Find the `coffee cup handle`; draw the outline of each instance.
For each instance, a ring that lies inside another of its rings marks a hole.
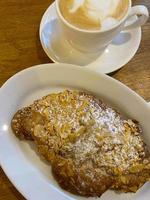
[[[142,5],[138,5],[130,8],[132,9],[129,12],[129,14],[125,23],[124,29],[127,30],[132,28],[136,28],[141,26],[145,24],[149,17],[149,13],[147,7]],[[135,16],[136,16],[136,19],[132,17]]]

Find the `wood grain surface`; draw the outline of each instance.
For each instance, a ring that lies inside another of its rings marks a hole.
[[[51,0],[0,0],[0,86],[10,77],[20,70],[27,68],[33,65],[44,63],[52,62],[46,55],[43,50],[40,43],[38,34],[39,24],[42,16],[47,7],[54,1]],[[142,96],[145,100],[150,101],[150,19],[147,24],[142,28],[142,39],[140,47],[134,58],[126,65],[121,69],[111,75],[125,84]],[[14,187],[7,178],[2,169],[0,167],[0,200],[24,200],[24,198]],[[150,0],[133,0],[133,4],[141,4],[145,5],[150,9]]]

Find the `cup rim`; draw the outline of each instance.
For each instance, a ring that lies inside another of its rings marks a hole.
[[[122,21],[123,23],[129,14],[129,12],[131,8],[132,4],[131,0],[129,0],[129,4],[128,9],[125,15],[118,23],[114,25],[110,28],[108,28],[104,30],[91,30],[81,29],[73,25],[66,20],[63,16],[59,8],[59,1],[61,0],[57,0],[55,1],[56,5],[56,10],[58,15],[65,25],[74,30],[84,33],[102,33],[113,30],[115,28],[121,25],[119,24],[122,24]]]

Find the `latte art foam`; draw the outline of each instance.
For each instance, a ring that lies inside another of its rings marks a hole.
[[[96,29],[104,30],[111,27],[116,24],[123,18],[127,11],[129,3],[129,0],[60,0],[60,10],[65,19],[70,23],[75,26],[82,29],[87,29],[98,30]]]

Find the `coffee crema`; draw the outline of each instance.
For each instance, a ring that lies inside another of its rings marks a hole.
[[[129,4],[129,0],[60,0],[59,5],[61,13],[66,20],[71,24],[81,29],[94,30],[104,30],[110,28],[114,25],[118,23],[125,15],[128,9]]]

